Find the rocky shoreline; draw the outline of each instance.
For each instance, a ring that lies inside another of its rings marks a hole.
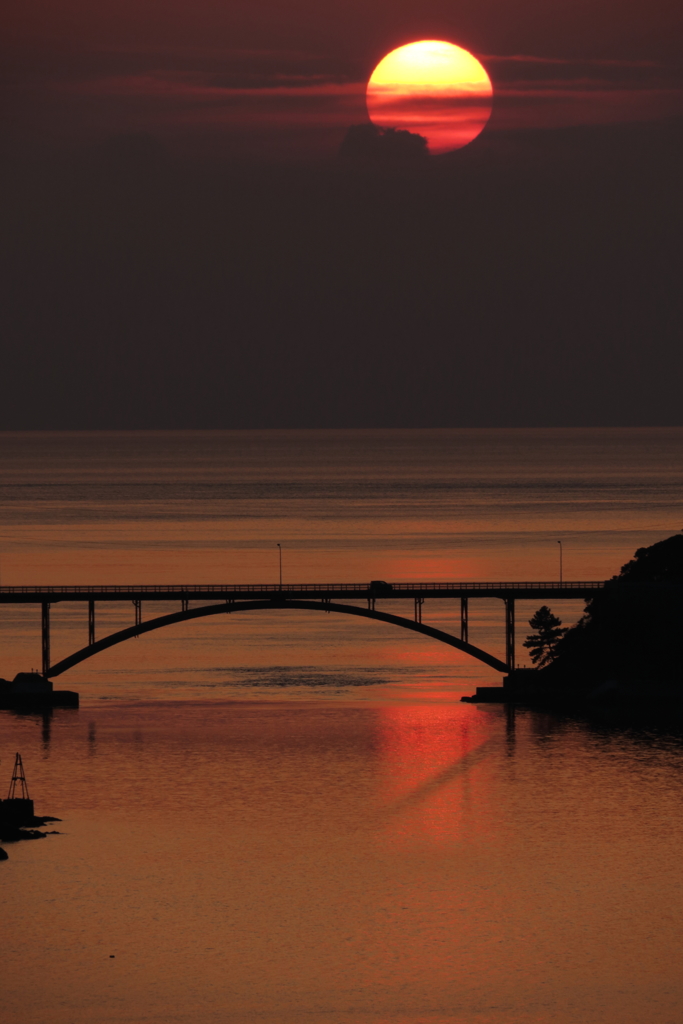
[[[460,698],[465,703],[504,703],[540,709],[589,712],[594,711],[612,711],[632,714],[638,717],[668,714],[683,720],[683,683],[675,680],[667,681],[608,679],[602,681],[576,682],[553,680],[552,684],[542,671],[533,669],[519,669],[505,677],[501,687],[478,687],[475,694]]]
[[[55,830],[47,832],[38,831],[38,829],[52,823],[61,821],[61,819],[50,816],[34,816],[32,819],[21,824],[14,821],[0,820],[0,843],[8,843],[43,838],[48,835],[61,834]]]

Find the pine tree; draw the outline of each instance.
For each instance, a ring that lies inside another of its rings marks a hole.
[[[558,643],[567,630],[562,624],[560,619],[554,615],[549,607],[545,605],[538,609],[529,621],[529,624],[536,632],[528,636],[522,645],[529,650],[532,662],[540,669],[554,660]]]

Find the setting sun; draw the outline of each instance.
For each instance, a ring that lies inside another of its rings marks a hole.
[[[389,53],[374,69],[367,86],[367,105],[370,118],[377,126],[405,129],[426,137],[432,155],[464,147],[480,134],[490,117],[493,91],[490,79],[482,64],[467,50],[445,41],[424,40],[400,47]]]

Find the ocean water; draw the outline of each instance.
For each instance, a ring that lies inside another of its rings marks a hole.
[[[81,692],[81,708],[44,715],[0,712],[0,782],[9,780],[15,750],[22,752],[37,813],[58,815],[60,835],[7,847],[11,859],[0,865],[2,1007],[10,1019],[61,1024],[112,1022],[358,1022],[370,1024],[581,1022],[678,1024],[683,1016],[681,826],[683,747],[675,730],[577,721],[534,712],[461,704],[460,695],[498,678],[495,672],[436,642],[390,626],[317,613],[272,611],[194,621],[127,641],[60,677],[59,684]],[[683,493],[683,430],[514,430],[6,434],[0,436],[0,584],[221,583],[278,582],[278,542],[282,544],[284,582],[558,579],[561,539],[565,579],[602,579],[614,574],[635,550],[678,531]],[[0,607],[0,676],[40,665],[39,609]],[[501,601],[470,602],[470,639],[500,656],[504,647]],[[54,605],[52,613],[54,660],[87,642],[85,608]],[[422,621],[455,631],[460,620],[457,602],[425,602]],[[133,623],[133,608],[114,604],[97,608],[97,635]],[[553,604],[567,623],[581,615],[581,602]],[[536,606],[519,602],[520,633]],[[142,617],[173,609],[149,602]]]
[[[181,583],[277,583],[279,542],[282,546],[284,583],[481,580],[558,580],[561,539],[565,579],[598,580],[611,577],[639,546],[650,544],[680,529],[683,492],[683,430],[557,430],[289,431],[63,434],[3,434],[0,439],[0,584],[7,585]],[[291,696],[297,674],[306,697],[317,678],[355,687],[379,674],[384,682],[463,690],[497,679],[497,673],[447,647],[390,626],[314,612],[273,611],[197,620],[153,633],[106,651],[60,677],[60,685],[78,689],[86,698],[222,696],[274,690],[273,680],[284,679]],[[40,666],[40,607],[0,607],[0,677]],[[52,662],[87,644],[87,608],[83,605],[54,605],[52,611]],[[470,640],[502,658],[504,650],[503,603],[494,599],[470,603]],[[97,605],[97,637],[134,623],[132,604]],[[422,620],[445,630],[459,629],[459,601],[426,601]],[[582,614],[580,600],[553,605],[567,624]],[[537,604],[521,601],[517,608],[519,640]],[[145,601],[144,619],[177,608]],[[411,615],[406,603],[382,601],[384,610]]]

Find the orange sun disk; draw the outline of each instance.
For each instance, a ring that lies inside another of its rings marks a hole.
[[[488,74],[480,62],[466,50],[451,43],[435,40],[424,40],[402,46],[389,53],[374,69],[367,86],[366,101],[370,119],[376,126],[403,129],[425,136],[432,154],[438,154],[461,148],[469,143],[481,133],[491,114],[493,90]]]

